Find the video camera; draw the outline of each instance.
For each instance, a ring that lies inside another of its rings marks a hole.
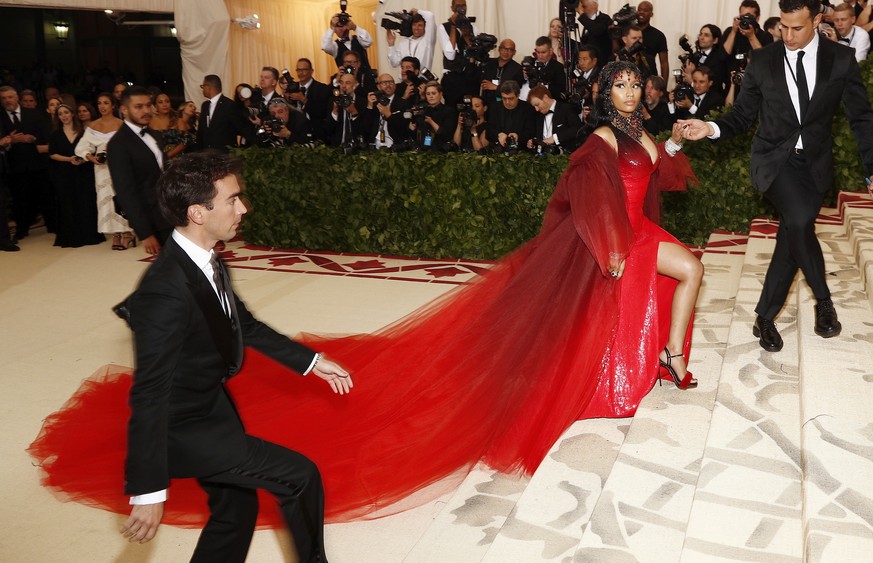
[[[344,27],[348,25],[350,21],[351,17],[347,12],[348,0],[340,0],[340,12],[337,16],[338,20],[338,26]]]
[[[386,12],[385,15],[400,21],[395,21],[388,18],[383,18],[381,21],[381,27],[387,30],[394,30],[404,37],[409,37],[413,36],[412,25],[414,15],[406,10],[401,11],[403,12]]]
[[[460,4],[455,11],[457,16],[455,20],[454,25],[460,30],[467,29],[472,32],[472,24],[476,22],[476,17],[466,17],[466,6]]]
[[[481,65],[489,61],[489,53],[496,47],[498,40],[496,36],[484,33],[480,33],[474,37],[471,45],[467,47],[464,53],[465,58],[474,60],[477,65]]]
[[[612,39],[619,40],[623,29],[628,26],[635,25],[638,23],[637,9],[629,4],[625,4],[619,11],[612,15],[612,20],[614,27],[610,33]]]

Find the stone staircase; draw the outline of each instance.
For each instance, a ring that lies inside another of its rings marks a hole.
[[[452,495],[432,505],[434,517],[427,528],[416,527],[404,562],[493,563],[553,561],[562,563],[755,561],[778,562],[873,562],[873,203],[867,195],[843,193],[837,209],[823,210],[818,226],[834,301],[844,329],[839,337],[825,340],[814,335],[813,296],[800,275],[777,322],[786,346],[778,353],[763,352],[751,332],[754,310],[775,240],[775,222],[754,220],[749,235],[714,233],[702,256],[707,271],[696,311],[693,352],[689,366],[701,383],[696,390],[680,391],[670,384],[655,388],[644,400],[634,418],[578,421],[559,439],[533,477],[519,480],[479,466]],[[355,561],[389,561],[374,552]]]

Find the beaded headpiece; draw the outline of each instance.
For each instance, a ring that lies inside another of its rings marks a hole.
[[[599,97],[599,102],[602,108],[604,119],[632,138],[639,141],[642,137],[643,127],[643,117],[639,105],[631,115],[626,117],[620,114],[613,104],[611,93],[612,86],[619,77],[627,73],[641,80],[641,74],[637,66],[627,61],[613,61],[603,67],[598,77]]]

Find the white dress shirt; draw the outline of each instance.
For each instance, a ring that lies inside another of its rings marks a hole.
[[[328,29],[324,34],[322,38],[321,49],[335,58],[338,53],[338,44],[333,40],[334,34],[333,29]],[[373,41],[372,37],[366,29],[358,27],[355,31],[358,41],[363,48],[368,48],[372,45]],[[351,50],[352,43],[350,34],[349,38],[343,42],[348,49]]]
[[[147,132],[143,135],[141,133],[145,128],[132,123],[126,120],[124,122],[147,146],[154,155],[160,168],[163,169],[163,154],[154,137]]]
[[[870,50],[871,44],[869,33],[862,28],[856,25],[853,25],[848,35],[841,39],[839,42],[855,49],[855,55],[856,61],[860,62],[866,58]]]
[[[425,31],[423,36],[419,38],[397,36],[394,45],[388,47],[388,59],[392,67],[399,67],[403,58],[409,55],[418,59],[421,67],[429,68],[433,67],[433,57],[438,27],[432,12],[425,10],[417,11],[425,20]]]

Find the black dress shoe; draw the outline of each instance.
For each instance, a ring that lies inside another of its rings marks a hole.
[[[837,314],[831,299],[822,299],[815,306],[815,315],[816,317],[814,330],[816,334],[824,338],[830,338],[839,335],[841,331],[841,323],[838,321]]]
[[[9,240],[0,240],[0,251],[11,252],[15,252],[20,251],[20,248],[13,242]]]
[[[128,327],[132,328],[130,322],[130,310],[129,310],[127,301],[126,299],[118,304],[112,307],[112,311],[114,312],[116,316],[125,321]]]
[[[759,338],[759,343],[761,347],[767,351],[774,352],[780,351],[783,347],[783,341],[773,321],[758,316],[753,326],[753,335]]]

